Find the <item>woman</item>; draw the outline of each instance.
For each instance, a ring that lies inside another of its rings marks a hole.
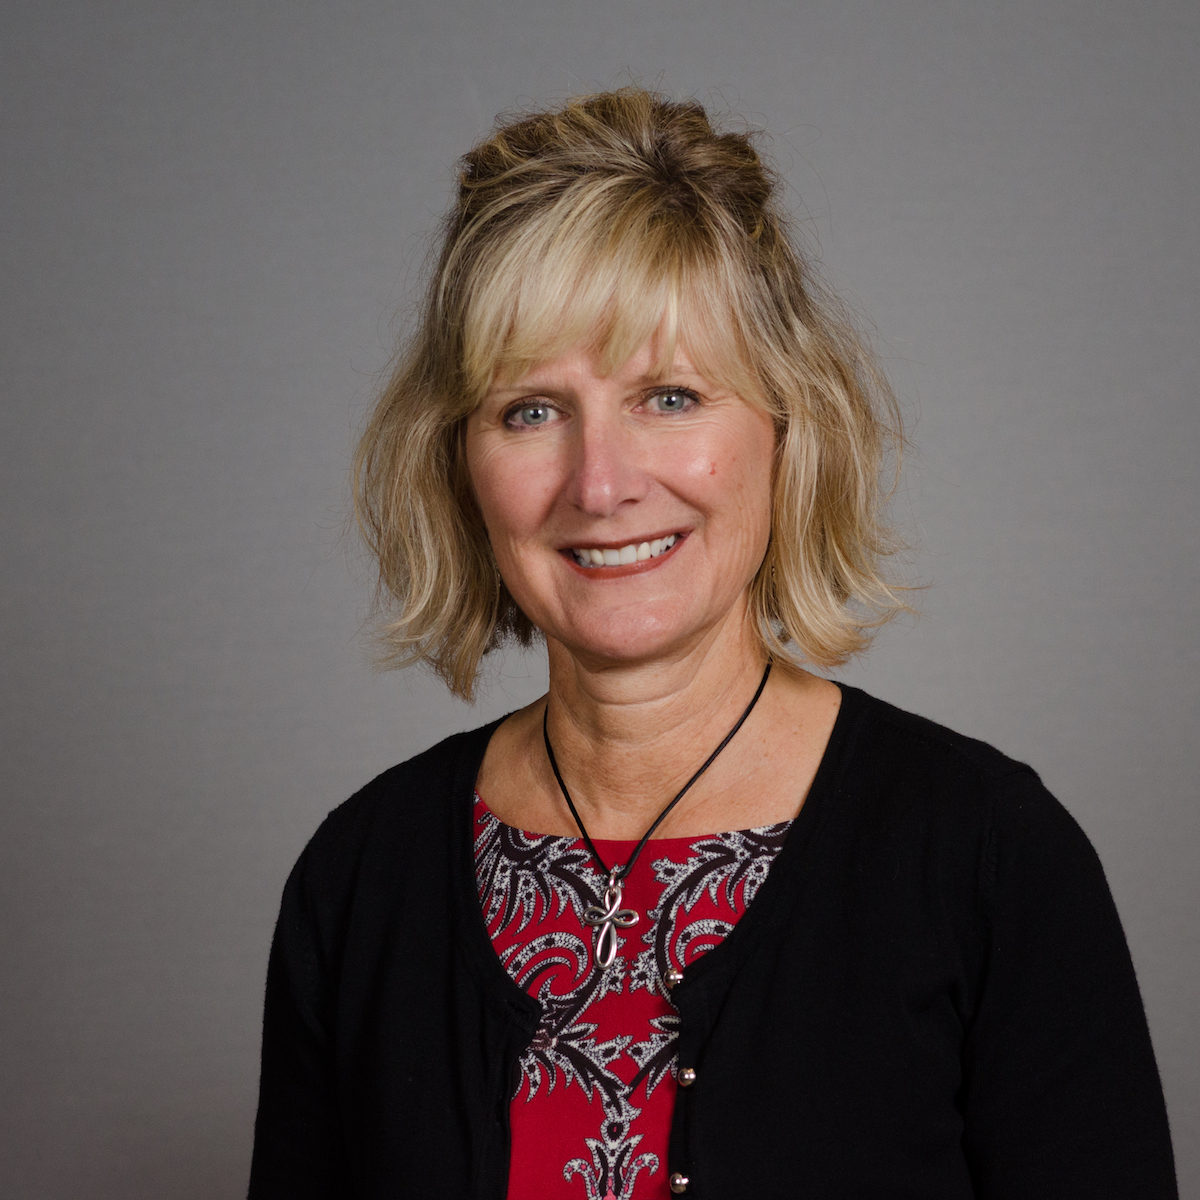
[[[392,615],[383,639],[391,661],[431,663],[457,695],[470,698],[484,653],[508,638],[545,637],[551,670],[548,696],[498,723],[450,739],[379,778],[328,817],[289,878],[269,968],[261,1094],[250,1196],[267,1197],[929,1197],[1164,1197],[1176,1195],[1163,1100],[1131,964],[1102,872],[1084,836],[1029,769],[988,748],[801,669],[841,663],[899,603],[879,569],[889,545],[878,480],[895,427],[888,389],[789,241],[767,172],[746,135],[714,132],[701,108],[627,88],[508,123],[466,157],[422,323],[365,432],[358,457],[359,510]]]

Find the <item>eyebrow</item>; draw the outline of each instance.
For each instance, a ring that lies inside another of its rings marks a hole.
[[[628,385],[632,388],[643,388],[668,384],[678,381],[672,376],[687,375],[704,379],[711,384],[694,366],[674,363],[666,372],[645,373]],[[484,395],[489,398],[501,395],[559,390],[546,386],[546,381],[536,380],[528,382],[523,381],[491,387]]]

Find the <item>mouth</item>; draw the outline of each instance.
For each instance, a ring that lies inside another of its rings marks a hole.
[[[619,547],[572,547],[561,551],[576,566],[586,570],[642,565],[661,558],[666,555],[685,538],[687,534],[676,532],[665,536],[626,544]]]

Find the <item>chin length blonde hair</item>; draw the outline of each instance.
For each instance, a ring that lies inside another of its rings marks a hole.
[[[884,519],[888,490],[880,484],[901,432],[894,397],[842,307],[820,287],[775,198],[779,186],[746,133],[715,130],[702,107],[629,86],[502,123],[461,160],[456,202],[448,215],[418,327],[404,345],[358,444],[354,466],[355,513],[378,568],[379,645],[384,666],[427,662],[459,697],[472,699],[483,655],[510,638],[528,645],[535,631],[501,581],[465,465],[464,423],[495,381],[516,379],[533,367],[585,345],[608,371],[622,364],[652,337],[665,366],[681,341],[700,373],[771,413],[777,430],[771,539],[751,588],[751,607],[766,655],[831,668],[865,647],[873,628],[905,606],[879,568],[894,546]]]

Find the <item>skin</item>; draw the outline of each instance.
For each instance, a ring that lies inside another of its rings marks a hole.
[[[609,376],[584,347],[537,367],[519,380],[497,382],[467,423],[467,465],[504,582],[521,608],[546,635],[550,670],[549,695],[504,721],[491,740],[476,785],[500,820],[535,833],[578,834],[547,760],[540,727],[547,702],[550,735],[561,770],[591,836],[635,840],[724,736],[754,694],[766,662],[749,625],[749,587],[766,552],[770,530],[774,429],[767,413],[701,376],[681,345],[666,375],[655,374],[656,347],[652,340]],[[769,824],[794,817],[803,803],[836,719],[841,692],[827,680],[777,663],[756,709],[731,743],[654,835],[682,837]],[[627,567],[582,568],[570,548],[617,548],[671,534],[683,535],[668,554]]]

